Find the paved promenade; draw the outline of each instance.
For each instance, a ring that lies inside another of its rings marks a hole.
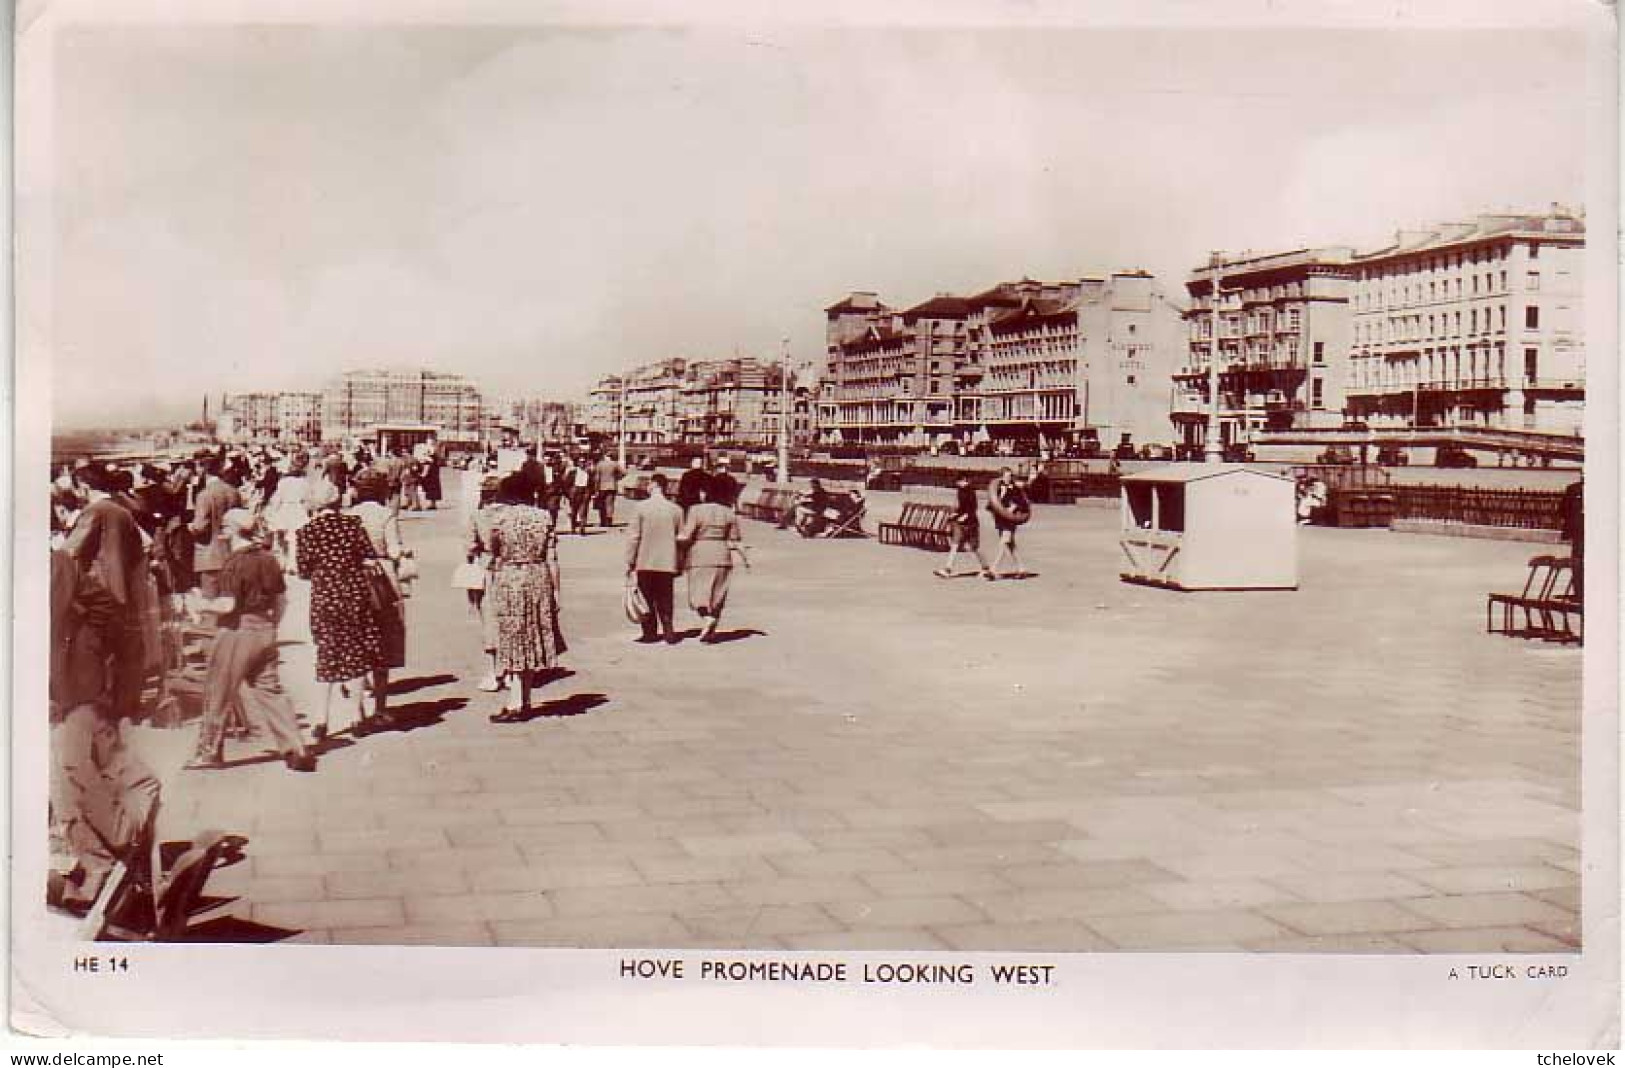
[[[1520,584],[1529,546],[1354,530],[1303,529],[1300,592],[1179,594],[1121,584],[1114,509],[1043,507],[1022,539],[1035,579],[994,583],[933,578],[942,556],[868,541],[811,541],[746,520],[754,570],[738,575],[721,645],[638,646],[621,613],[622,531],[562,539],[568,676],[539,691],[543,714],[522,725],[489,724],[499,697],[478,693],[478,630],[448,578],[461,547],[455,512],[407,517],[404,534],[424,563],[395,703],[412,729],[329,742],[316,775],[296,775],[271,762],[175,776],[166,793],[166,831],[177,837],[208,825],[249,835],[248,862],[217,874],[209,890],[239,898],[205,936],[341,943],[635,947],[1434,952],[1563,950],[1578,945],[1580,652],[1483,634],[1484,592]],[[285,648],[289,686],[311,677],[309,647]],[[182,759],[193,731],[165,732]],[[875,512],[895,513],[897,495],[875,495]]]

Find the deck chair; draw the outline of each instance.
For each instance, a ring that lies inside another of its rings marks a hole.
[[[241,860],[247,838],[212,830],[199,833],[191,842],[159,843],[156,831],[158,805],[153,806],[145,823],[122,858],[114,864],[76,928],[81,940],[121,942],[182,942],[194,916],[205,910],[198,907],[208,878],[218,868]],[[55,911],[64,911],[52,901]]]
[[[1559,558],[1547,555],[1532,558],[1523,588],[1519,593],[1495,592],[1488,594],[1486,604],[1486,632],[1528,637],[1542,637],[1550,630],[1550,624],[1546,618],[1537,624],[1536,619],[1542,610],[1541,606],[1551,600],[1564,568],[1559,568]],[[1523,625],[1520,629],[1514,625],[1518,612],[1522,613]],[[1499,618],[1500,626],[1496,626],[1496,609],[1500,610]],[[1572,567],[1568,569],[1572,581]]]

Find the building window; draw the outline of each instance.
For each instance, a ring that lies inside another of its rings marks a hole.
[[[1531,291],[1538,291],[1540,287],[1540,274],[1536,271],[1531,271],[1527,273],[1527,289]]]
[[[1324,400],[1323,391],[1324,383],[1322,379],[1316,378],[1311,381],[1311,404],[1314,409],[1319,410],[1324,409]]]
[[[1318,365],[1324,365],[1324,341],[1317,341],[1313,343],[1313,362]]]
[[[1128,375],[1126,380],[1128,385],[1135,385],[1137,382],[1137,377],[1133,374]]]
[[[1529,246],[1528,257],[1531,260],[1535,260],[1539,258],[1540,246],[1536,243],[1531,243]]]
[[[1538,350],[1534,348],[1525,348],[1524,353],[1524,375],[1527,380],[1533,382],[1538,378]]]
[[[1539,329],[1539,310],[1538,306],[1528,306],[1525,310],[1525,325],[1526,329]]]

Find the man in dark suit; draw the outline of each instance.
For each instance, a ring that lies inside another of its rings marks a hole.
[[[83,475],[89,501],[66,538],[63,549],[113,600],[118,608],[106,631],[111,660],[110,702],[115,717],[139,718],[141,689],[145,673],[142,611],[151,603],[144,585],[147,564],[142,535],[132,513],[113,496],[118,486],[117,473],[95,465]]]
[[[650,480],[648,497],[639,503],[631,517],[626,555],[626,573],[634,577],[649,607],[649,613],[642,622],[641,643],[653,643],[663,635],[668,644],[676,644],[678,640],[673,623],[673,583],[679,567],[677,538],[684,519],[682,510],[665,496],[669,480],[663,473],[656,473]]]
[[[528,497],[527,503],[540,507],[544,505],[549,482],[548,476],[537,456],[537,449],[534,444],[525,448],[526,458],[518,469],[518,474],[523,481],[524,489]]]
[[[735,506],[741,487],[739,483],[729,471],[726,460],[718,460],[710,476],[709,499],[731,508]]]
[[[703,457],[696,456],[691,461],[690,468],[683,473],[679,481],[677,491],[677,505],[685,512],[700,500],[700,489],[708,482],[709,477],[705,471]]]
[[[1562,537],[1570,544],[1576,595],[1584,603],[1584,558],[1585,546],[1583,480],[1570,484],[1565,490],[1562,505]]]

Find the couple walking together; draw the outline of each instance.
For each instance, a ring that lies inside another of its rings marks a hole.
[[[735,551],[744,557],[739,524],[732,507],[716,498],[722,496],[708,479],[692,480],[696,501],[685,510],[667,497],[668,478],[659,472],[651,477],[648,498],[640,503],[630,519],[626,552],[626,569],[629,586],[634,582],[648,609],[642,614],[640,643],[654,643],[662,638],[671,645],[679,641],[673,625],[673,587],[677,573],[687,571],[689,605],[703,621],[701,642],[714,643],[728,594]]]

